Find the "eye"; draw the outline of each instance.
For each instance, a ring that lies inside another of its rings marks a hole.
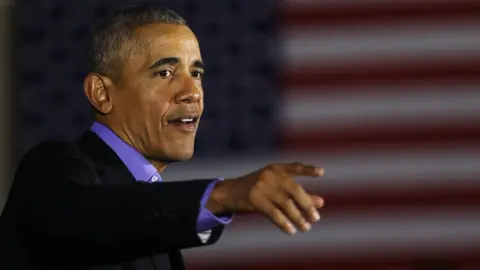
[[[194,78],[202,79],[204,75],[203,72],[199,71],[192,71],[191,74]]]
[[[154,76],[159,76],[164,78],[171,77],[173,73],[171,72],[173,71],[167,70],[160,70],[162,71],[154,72]]]

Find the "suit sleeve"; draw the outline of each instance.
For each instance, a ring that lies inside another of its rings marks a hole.
[[[22,215],[21,227],[28,245],[38,258],[71,264],[76,261],[95,263],[112,262],[131,259],[152,254],[211,244],[217,241],[224,226],[216,227],[207,243],[202,243],[197,234],[196,224],[200,209],[201,199],[211,180],[201,180],[153,184],[135,183],[125,185],[105,186],[81,185],[82,180],[98,177],[95,170],[92,170],[80,157],[52,154],[39,158],[35,155],[24,160],[17,171],[15,181],[20,183],[26,191],[27,203]]]

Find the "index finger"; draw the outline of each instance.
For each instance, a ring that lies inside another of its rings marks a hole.
[[[319,176],[323,176],[324,172],[324,169],[310,165],[303,164],[299,162],[295,162],[293,163],[283,164],[283,166],[287,174],[297,176],[309,176],[314,177]]]

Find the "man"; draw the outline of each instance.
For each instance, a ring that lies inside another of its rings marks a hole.
[[[163,182],[160,174],[169,163],[188,160],[193,154],[195,135],[203,109],[202,81],[204,68],[197,40],[182,18],[166,8],[138,7],[123,10],[101,24],[94,31],[91,53],[92,67],[84,82],[84,91],[95,112],[95,121],[91,129],[74,142],[51,141],[43,143],[31,150],[20,163],[1,222],[4,246],[9,245],[2,253],[11,256],[3,262],[16,261],[1,269],[84,269],[106,270],[123,269],[147,270],[184,268],[180,249],[213,244],[218,240],[225,224],[229,224],[233,213],[260,212],[286,233],[294,234],[296,229],[306,231],[320,218],[317,211],[323,204],[322,198],[308,194],[291,178],[295,176],[322,176],[323,169],[298,163],[269,165],[257,171],[235,179],[211,179],[177,182]]]

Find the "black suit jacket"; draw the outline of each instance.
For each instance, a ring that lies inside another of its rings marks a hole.
[[[134,270],[184,269],[180,249],[212,244],[217,241],[221,234],[223,226],[214,228],[208,242],[203,245],[196,232],[196,222],[200,209],[200,201],[205,189],[211,180],[202,180],[148,184],[137,182],[115,153],[95,134],[88,131],[75,142],[52,141],[43,143],[31,150],[22,160],[17,170],[7,203],[0,222],[0,269],[5,270],[35,269]]]

